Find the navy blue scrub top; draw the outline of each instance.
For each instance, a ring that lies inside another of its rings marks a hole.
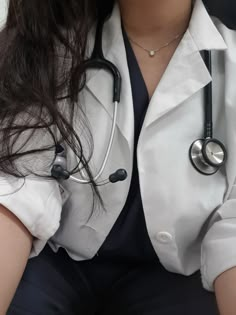
[[[105,259],[128,262],[158,261],[158,258],[154,250],[148,235],[145,220],[141,198],[137,162],[136,150],[139,136],[149,103],[149,98],[148,91],[134,53],[126,34],[123,29],[124,39],[130,76],[133,100],[134,107],[135,127],[134,149],[133,170],[129,193],[124,207],[116,222],[99,251],[96,259]]]

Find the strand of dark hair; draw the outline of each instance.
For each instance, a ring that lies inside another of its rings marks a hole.
[[[91,182],[91,186],[95,195],[100,197],[90,169],[89,164],[93,151],[93,141],[82,107],[79,103],[79,93],[84,88],[85,76],[81,66],[84,60],[88,33],[97,19],[104,18],[110,13],[113,5],[112,1],[106,0],[101,6],[101,1],[87,0],[10,0],[6,26],[0,35],[0,137],[1,141],[0,164],[0,172],[18,177],[25,177],[31,174],[34,170],[24,173],[17,167],[17,160],[29,154],[39,154],[49,150],[55,150],[55,146],[59,143],[64,143],[71,148],[77,157]],[[79,110],[81,121],[88,134],[89,156],[85,157],[82,143],[73,126],[73,121],[75,110]],[[41,144],[39,149],[24,150],[32,136],[40,130],[46,130],[53,140],[49,146]],[[62,112],[58,104],[61,98],[65,98],[67,106],[67,116]],[[14,150],[15,144],[27,130],[27,137],[23,142],[20,149]],[[58,57],[58,46],[63,53]],[[75,174],[79,166],[70,171]],[[52,131],[57,130],[59,137]],[[21,122],[21,117],[28,117]]]

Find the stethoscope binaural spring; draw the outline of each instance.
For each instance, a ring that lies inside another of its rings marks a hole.
[[[189,150],[189,158],[194,168],[203,175],[213,175],[225,164],[227,157],[227,153],[224,145],[218,140],[213,137],[212,106],[212,82],[205,87],[204,95],[205,103],[205,113],[204,134],[203,138],[194,141]],[[101,166],[97,174],[94,176],[93,181],[99,184],[98,180],[104,172],[111,151],[114,138],[117,119],[117,109],[120,102],[121,88],[121,81],[122,81],[120,73],[116,66],[104,57],[102,47],[102,42],[103,24],[101,21],[97,26],[94,49],[91,58],[84,62],[84,70],[92,69],[94,68],[103,69],[111,73],[113,80],[113,105],[114,103],[112,126],[107,149]],[[56,148],[56,153],[55,158],[51,172],[52,177],[61,180],[65,180],[69,179],[80,184],[88,184],[92,182],[87,178],[81,170],[82,178],[73,177],[67,169],[67,163],[65,150],[60,144]],[[110,175],[107,182],[114,183],[125,180],[127,177],[127,173],[125,169],[118,169],[117,171]],[[212,68],[211,51],[204,51],[204,59],[210,73],[212,74]]]

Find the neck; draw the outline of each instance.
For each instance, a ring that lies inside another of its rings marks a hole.
[[[192,0],[118,0],[120,7],[123,23],[128,34],[132,37],[136,38],[153,37],[164,38],[174,36],[185,32],[188,26],[191,15],[192,7]]]

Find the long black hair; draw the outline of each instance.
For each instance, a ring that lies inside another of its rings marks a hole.
[[[92,155],[93,148],[92,137],[88,129],[86,143],[89,143],[89,154],[85,154],[83,144],[73,125],[74,112],[79,110],[83,127],[89,129],[78,96],[84,85],[85,77],[81,66],[84,61],[88,34],[91,28],[98,19],[105,19],[111,12],[113,5],[113,0],[10,0],[6,25],[0,35],[0,169],[0,173],[20,177],[25,177],[32,174],[42,176],[42,172],[37,173],[30,163],[23,163],[36,156],[40,159],[44,153],[50,151],[54,153],[57,144],[64,143],[75,153],[91,181],[93,190],[98,193],[88,163]],[[63,99],[65,105],[62,110],[61,103]],[[76,172],[78,166],[71,171]],[[49,137],[50,141],[43,141]],[[34,135],[40,135],[40,139]],[[47,137],[43,138],[46,133]]]

